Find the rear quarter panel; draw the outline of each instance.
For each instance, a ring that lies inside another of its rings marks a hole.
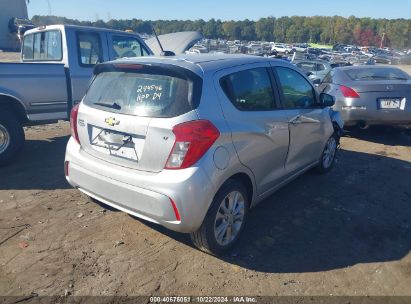
[[[228,179],[237,174],[244,174],[248,176],[251,182],[252,186],[253,197],[251,199],[253,205],[256,197],[256,188],[254,176],[251,171],[240,162],[233,143],[231,130],[224,116],[218,95],[220,88],[216,80],[214,73],[206,73],[203,77],[203,94],[199,106],[197,110],[199,119],[205,119],[209,120],[217,127],[220,132],[220,136],[213,146],[200,161],[200,165],[209,177],[215,194]]]

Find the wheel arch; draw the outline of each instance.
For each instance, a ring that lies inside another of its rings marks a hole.
[[[16,98],[12,96],[2,93],[0,95],[0,109],[6,109],[16,114],[16,116],[20,123],[24,123],[28,120],[25,107],[24,107],[22,102]]]
[[[246,188],[250,204],[250,206],[252,206],[253,198],[255,191],[253,182],[250,176],[247,174],[243,172],[238,172],[240,173],[237,173],[228,178],[223,184],[223,185],[230,180],[234,180],[239,182],[243,184]]]

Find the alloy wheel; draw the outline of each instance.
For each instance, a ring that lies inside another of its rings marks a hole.
[[[222,201],[218,209],[214,225],[214,232],[215,238],[218,244],[222,246],[228,245],[236,239],[239,234],[243,224],[245,215],[245,200],[242,194],[238,191],[233,191],[228,194]]]
[[[334,160],[336,154],[337,148],[337,142],[333,135],[328,141],[325,148],[323,155],[323,160],[322,158],[324,168],[327,169],[331,166]]]
[[[10,137],[9,133],[6,128],[2,125],[0,123],[0,154],[4,152],[8,147],[10,144]]]

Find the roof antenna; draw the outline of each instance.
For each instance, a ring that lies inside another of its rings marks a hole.
[[[159,55],[164,56],[175,56],[175,53],[171,51],[164,51],[163,47],[161,43],[155,30],[154,26],[152,26],[152,30],[155,37],[158,43],[161,50],[161,54]]]

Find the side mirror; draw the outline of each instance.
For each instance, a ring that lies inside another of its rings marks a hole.
[[[335,102],[335,97],[326,93],[321,93],[320,96],[320,102],[323,107],[330,107],[334,106]]]
[[[307,78],[308,77],[312,75],[315,75],[310,71],[307,71],[306,74]]]

